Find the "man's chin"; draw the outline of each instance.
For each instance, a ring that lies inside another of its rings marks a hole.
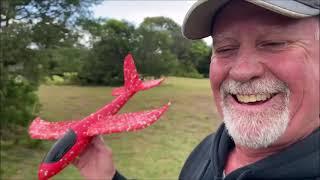
[[[289,118],[288,108],[280,112],[267,111],[259,113],[241,112],[233,112],[229,109],[224,107],[223,110],[224,118],[224,122],[230,136],[232,137],[236,144],[246,147],[255,149],[268,147],[274,143],[277,139],[283,135],[286,129],[288,124]]]

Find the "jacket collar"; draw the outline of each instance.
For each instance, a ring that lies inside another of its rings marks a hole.
[[[247,166],[241,168],[233,172],[228,175],[234,176],[238,176],[244,173],[252,178],[265,178],[267,177],[271,179],[274,178],[295,178],[316,177],[320,177],[320,163],[319,165],[320,157],[320,130],[319,128],[304,139],[292,145],[280,152],[269,156],[254,163]],[[217,131],[214,138],[212,139],[210,157],[211,161],[213,164],[213,171],[217,178],[222,178],[225,164],[227,160],[229,153],[233,149],[235,145],[233,140],[228,134],[224,124],[222,124]]]

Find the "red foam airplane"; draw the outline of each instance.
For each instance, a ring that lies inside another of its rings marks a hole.
[[[94,136],[102,134],[109,134],[116,133],[139,130],[147,127],[158,120],[163,113],[168,109],[170,102],[160,108],[147,111],[121,114],[116,114],[135,93],[141,90],[145,90],[159,85],[164,80],[162,79],[152,80],[144,82],[139,79],[139,76],[136,70],[132,56],[129,53],[124,60],[124,87],[115,88],[112,92],[112,96],[117,96],[111,103],[106,105],[100,109],[79,121],[75,120],[71,121],[53,122],[48,122],[43,120],[38,117],[32,122],[29,128],[29,133],[31,137],[35,139],[52,140],[58,139],[47,154],[39,166],[38,175],[39,180],[45,180],[57,174],[74,160],[86,147],[91,141]]]

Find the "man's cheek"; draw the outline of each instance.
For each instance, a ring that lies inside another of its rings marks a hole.
[[[221,105],[222,99],[220,98],[222,98],[220,90],[220,87],[219,87],[217,82],[213,82],[211,79],[211,83],[212,91],[213,99],[212,99],[214,102],[220,115],[222,115],[222,109]]]
[[[224,79],[226,79],[228,73],[228,69],[226,64],[223,63],[217,59],[212,59],[210,66],[210,80],[212,88],[217,89],[222,83]]]
[[[223,100],[221,95],[220,92],[220,91],[218,92],[214,92],[214,101],[216,105],[217,109],[217,112],[218,110],[220,116],[223,118],[222,103]]]

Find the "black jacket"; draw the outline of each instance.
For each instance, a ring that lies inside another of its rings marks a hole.
[[[196,147],[188,158],[183,168],[179,177],[180,180],[261,180],[320,180],[320,133],[319,128],[303,140],[292,145],[281,152],[270,156],[255,163],[241,168],[232,172],[223,179],[223,170],[230,150],[234,147],[234,143],[227,133],[223,124],[215,134],[212,134],[208,136]]]
[[[303,140],[292,145],[288,148],[279,153],[272,155],[253,164],[246,166],[234,171],[223,178],[223,171],[229,152],[234,147],[234,143],[227,133],[223,124],[214,135],[212,134],[206,137],[192,152],[185,163],[179,176],[179,180],[257,180],[320,180],[320,132],[319,128]],[[119,180],[126,179],[117,172],[113,180]]]

